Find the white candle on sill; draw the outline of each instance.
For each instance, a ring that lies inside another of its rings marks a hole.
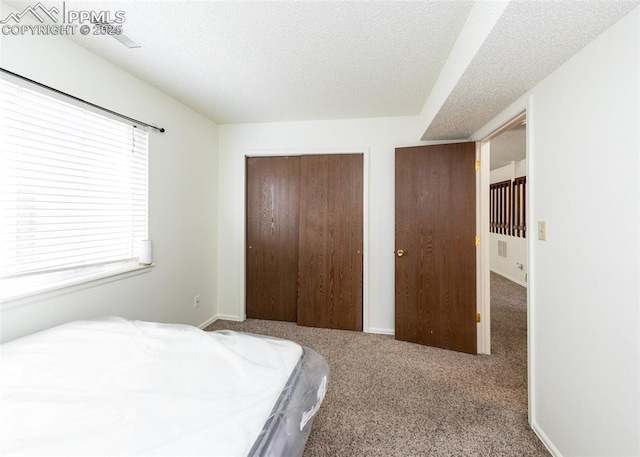
[[[153,263],[153,248],[151,240],[141,240],[139,243],[139,250],[138,254],[139,264],[144,265],[149,265]]]

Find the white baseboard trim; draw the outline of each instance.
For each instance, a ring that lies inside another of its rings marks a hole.
[[[490,271],[499,275],[509,280],[510,281],[522,286],[523,287],[527,288],[528,286],[526,282],[521,282],[520,280],[516,279],[498,271],[491,269]]]
[[[223,320],[239,322],[243,322],[245,319],[237,316],[231,315],[229,315],[217,314],[200,325],[199,328],[203,329],[214,322],[218,320]]]
[[[203,329],[205,328],[217,320],[217,317],[215,316],[211,318],[199,325],[198,328]]]
[[[369,327],[369,328],[363,331],[366,333],[381,334],[388,335],[392,335],[396,334],[394,329],[382,328]]]
[[[563,457],[559,450],[555,447],[549,438],[544,432],[538,425],[534,420],[531,425],[534,432],[542,442],[547,449],[551,454],[552,456],[557,457]]]
[[[236,315],[231,315],[220,314],[216,315],[216,320],[225,320],[229,321],[242,322],[246,320],[246,318],[244,317],[240,317]]]

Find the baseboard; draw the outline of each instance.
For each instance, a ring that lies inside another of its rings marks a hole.
[[[551,454],[552,456],[557,457],[563,457],[559,450],[555,447],[549,438],[544,432],[538,425],[534,420],[531,425],[534,432],[538,437],[547,449]]]
[[[211,318],[199,325],[198,328],[203,329],[205,328],[216,321],[217,320],[218,320],[217,316],[215,316]]]
[[[370,327],[363,332],[367,333],[380,334],[388,335],[392,335],[396,334],[394,329],[380,328]]]
[[[523,287],[527,288],[528,286],[526,282],[522,282],[519,280],[509,276],[505,274],[492,269],[490,271],[499,275],[509,280],[510,281],[522,286]]]
[[[199,328],[203,329],[218,320],[224,320],[231,321],[242,322],[246,319],[242,318],[240,318],[237,316],[229,315],[217,314],[200,325]]]
[[[229,321],[242,322],[246,320],[246,318],[245,317],[241,317],[234,315],[228,315],[220,314],[216,316],[216,319],[225,320]]]

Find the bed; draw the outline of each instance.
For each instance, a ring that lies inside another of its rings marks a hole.
[[[328,370],[325,360],[312,350],[287,340],[229,331],[205,332],[192,326],[135,321],[113,316],[72,322],[0,345],[0,455],[83,456],[302,456],[313,420],[326,393]]]

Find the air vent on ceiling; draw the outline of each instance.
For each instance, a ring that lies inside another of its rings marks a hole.
[[[124,45],[131,49],[141,48],[142,46],[126,35],[122,33],[109,33],[104,36],[109,36],[115,39]],[[98,26],[104,27],[105,30],[117,30],[116,25],[111,23],[105,22],[92,22]]]

